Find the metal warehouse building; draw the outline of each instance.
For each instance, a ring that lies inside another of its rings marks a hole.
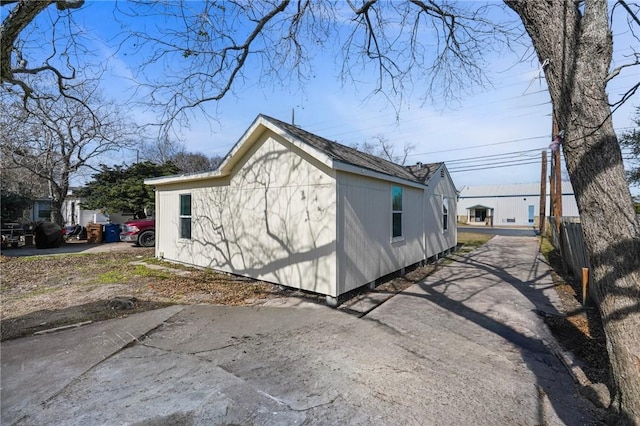
[[[533,183],[477,186],[466,186],[459,190],[459,197],[457,207],[458,222],[476,225],[512,226],[528,226],[537,227],[540,214],[540,183]],[[573,189],[570,182],[562,181],[562,196],[563,216],[579,216],[578,210]],[[547,185],[546,204],[546,216],[549,216],[549,185]]]

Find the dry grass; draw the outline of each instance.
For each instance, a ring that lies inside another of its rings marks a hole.
[[[54,256],[0,257],[2,284],[0,291],[2,299],[1,326],[2,340],[17,337],[43,329],[51,328],[83,321],[97,321],[174,304],[204,303],[230,305],[248,305],[258,303],[265,299],[278,296],[278,287],[271,284],[239,279],[230,275],[170,264],[153,259],[153,249],[130,248],[123,251],[88,254],[71,254]],[[134,297],[136,302],[132,311],[122,311],[112,309],[108,302],[116,297]],[[155,269],[144,265],[146,263],[163,266],[169,269]],[[174,271],[183,271],[179,275]]]
[[[464,253],[468,252],[484,244],[491,239],[495,235],[481,233],[467,232],[458,232],[458,245],[459,249]]]

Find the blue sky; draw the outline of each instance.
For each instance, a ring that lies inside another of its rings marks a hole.
[[[370,96],[375,84],[373,77],[360,76],[361,85],[341,84],[338,78],[339,70],[335,63],[335,52],[316,50],[314,63],[314,77],[301,88],[296,81],[274,84],[249,71],[243,84],[234,87],[234,91],[221,101],[206,107],[215,120],[196,114],[188,127],[176,127],[175,130],[188,150],[209,155],[225,155],[260,112],[289,122],[295,109],[295,123],[309,131],[347,145],[361,144],[381,135],[393,143],[399,154],[406,142],[415,146],[406,163],[445,161],[457,186],[537,182],[540,178],[540,152],[551,143],[551,105],[539,64],[534,57],[522,62],[515,53],[489,54],[487,72],[493,87],[474,88],[475,94],[464,96],[457,105],[445,107],[443,102],[423,103],[419,91],[406,95],[398,110],[398,121],[392,105],[382,96]],[[109,95],[129,93],[138,59],[110,47],[111,40],[120,30],[120,26],[111,16],[113,2],[90,2],[74,16],[76,23],[85,29],[95,52],[109,61],[109,75],[104,79]],[[619,65],[636,41],[627,34],[628,29],[625,23],[614,28],[615,44],[614,66]],[[611,82],[609,88],[612,101],[640,78],[638,70],[630,69]],[[637,95],[614,114],[614,127],[622,132],[630,127],[635,105],[640,105]],[[150,112],[135,107],[130,114],[140,123],[155,120]],[[136,152],[127,152],[113,158],[114,162],[133,162]],[[632,192],[639,194],[640,188],[632,188]]]

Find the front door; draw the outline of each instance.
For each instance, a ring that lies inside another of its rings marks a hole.
[[[487,210],[483,208],[478,209],[477,207],[475,210],[475,222],[483,222],[486,220]]]
[[[533,224],[534,222],[534,205],[529,205],[528,208],[528,220],[529,224]]]

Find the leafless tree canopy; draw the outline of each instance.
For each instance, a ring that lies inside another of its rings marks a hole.
[[[396,148],[388,139],[384,134],[378,134],[374,136],[372,141],[367,141],[360,144],[356,144],[352,147],[370,155],[374,155],[400,165],[405,165],[407,158],[411,152],[415,149],[415,145],[409,143],[405,143],[400,154],[396,154]]]
[[[414,1],[321,2],[309,0],[273,1],[175,2],[138,1],[121,11],[133,23],[142,17],[157,22],[168,22],[167,26],[139,29],[133,24],[123,46],[146,59],[141,63],[141,79],[145,81],[153,104],[164,108],[164,122],[183,117],[185,111],[222,98],[239,85],[249,81],[247,75],[258,70],[261,80],[289,85],[302,83],[314,77],[313,56],[318,49],[341,52],[335,59],[344,83],[370,81],[373,75],[379,82],[375,91],[396,99],[415,89],[426,95],[442,95],[445,100],[454,99],[469,91],[473,85],[487,83],[483,72],[487,53],[507,46],[514,28],[492,22],[487,17],[491,7],[468,9],[464,2],[456,6],[431,2]],[[159,69],[165,70],[158,78]]]
[[[491,10],[499,6],[413,0],[403,2],[386,0],[331,2],[308,0],[295,0],[159,1],[138,0],[124,3],[114,3],[114,16],[121,21],[124,31],[118,41],[119,54],[128,56],[138,70],[139,93],[147,105],[161,112],[161,123],[189,117],[189,110],[220,99],[244,84],[257,84],[248,77],[261,76],[258,85],[280,84],[300,88],[319,71],[313,68],[314,55],[319,49],[337,53],[335,65],[345,83],[371,81],[374,76],[378,83],[374,91],[393,99],[396,106],[404,94],[415,91],[425,96],[437,96],[446,102],[459,98],[477,84],[486,84],[484,59],[488,52],[500,50],[518,38],[513,26],[494,22],[489,19]],[[88,56],[73,24],[72,11],[84,5],[84,1],[2,1],[2,8],[12,8],[2,24],[1,73],[4,87],[34,96],[34,87],[26,76],[48,73],[63,94],[78,75],[78,60]],[[43,65],[31,66],[32,51],[49,50]],[[43,20],[45,15],[52,31],[48,34],[29,24],[37,18]]]
[[[201,153],[188,152],[185,145],[165,135],[157,140],[150,140],[141,145],[138,154],[139,160],[144,161],[148,161],[159,165],[171,162],[179,169],[181,173],[192,173],[215,170],[221,163],[223,158],[219,156],[209,157]]]
[[[80,8],[84,4],[84,0],[4,0],[0,1],[5,17],[0,28],[0,79],[4,89],[18,92],[25,98],[39,96],[30,77],[44,75],[56,85],[59,93],[64,95],[69,92],[69,86],[75,85],[78,69],[88,64],[76,64],[74,56],[84,49],[72,30],[70,32],[71,10]],[[41,26],[33,25],[36,19],[44,19],[43,14],[52,5],[56,6],[57,11],[49,15],[48,23]]]
[[[55,205],[60,206],[67,193],[71,176],[83,168],[91,167],[106,154],[125,148],[130,148],[135,141],[135,129],[121,114],[118,108],[104,99],[89,86],[83,92],[74,91],[72,98],[60,94],[26,99],[26,105],[11,94],[3,93],[1,100],[3,113],[0,117],[0,147],[4,159],[44,181],[49,183],[49,195]]]

